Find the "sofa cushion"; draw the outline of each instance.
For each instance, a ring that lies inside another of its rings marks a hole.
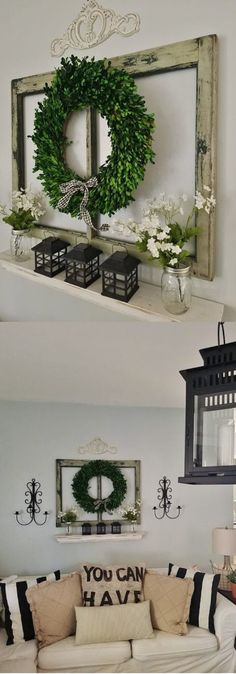
[[[82,565],[81,570],[83,597],[83,606],[100,606],[118,604],[125,604],[129,602],[133,603],[142,601],[143,597],[142,588],[145,572],[145,564],[131,566],[127,565],[111,566],[104,567],[100,565],[98,566],[87,563]]]
[[[7,646],[22,640],[28,641],[35,638],[34,630],[31,611],[25,594],[27,589],[33,585],[40,583],[46,580],[54,581],[60,579],[60,571],[56,571],[46,576],[34,577],[30,577],[29,579],[21,580],[18,579],[14,582],[4,583],[0,583],[5,614],[5,627],[7,634]]]
[[[85,644],[103,643],[115,641],[121,641],[135,639],[147,639],[153,637],[153,632],[150,615],[150,601],[146,601],[136,604],[131,603],[124,605],[96,607],[91,608],[87,607],[75,607],[77,625],[76,630],[76,642],[78,645]]]
[[[82,604],[82,596],[80,574],[76,572],[70,574],[54,583],[48,581],[36,585],[30,588],[26,592],[26,596],[29,603],[32,614],[35,633],[38,643],[39,649],[75,633],[76,627],[75,612],[74,607]]]
[[[169,564],[169,575],[173,575],[180,578],[192,578],[194,582],[194,591],[192,597],[190,606],[189,621],[190,624],[209,630],[213,634],[215,633],[214,622],[214,615],[216,606],[217,590],[220,578],[220,575],[213,575],[197,571],[193,573],[193,569],[189,569]]]
[[[26,672],[36,672],[37,648],[36,641],[32,640],[28,642],[22,641],[6,647],[6,634],[4,629],[0,629],[0,672],[19,672],[17,673]]]
[[[63,669],[68,672],[72,668],[107,665],[125,662],[131,658],[131,651],[130,642],[126,641],[120,642],[103,643],[98,645],[93,644],[77,646],[75,642],[75,637],[71,636],[55,644],[45,647],[39,651],[38,662],[38,667],[43,670],[50,671],[50,670],[59,671]]]
[[[189,625],[187,635],[180,637],[179,635],[169,634],[158,630],[154,632],[154,638],[147,641],[145,640],[136,640],[132,641],[132,654],[135,659],[143,661],[144,660],[154,660],[157,658],[167,658],[169,657],[174,658],[179,656],[188,654],[192,656],[196,656],[200,653],[213,653],[218,650],[218,646],[216,637],[203,629],[195,627]]]
[[[146,573],[143,588],[145,600],[149,599],[150,601],[152,624],[154,628],[171,633],[183,635],[187,633],[187,622],[189,615],[190,603],[194,588],[194,582],[190,579],[182,579],[174,577],[159,575],[155,573]]]

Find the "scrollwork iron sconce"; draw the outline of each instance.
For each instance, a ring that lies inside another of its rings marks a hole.
[[[42,498],[41,484],[33,478],[31,482],[29,481],[26,485],[28,489],[26,490],[25,495],[26,496],[25,503],[27,505],[26,512],[29,514],[30,518],[28,522],[21,522],[19,519],[20,511],[15,511],[14,515],[15,515],[17,523],[22,526],[26,526],[34,522],[36,525],[41,526],[45,524],[49,515],[48,511],[43,512],[44,517],[43,521],[37,521],[36,517],[41,511],[40,506],[42,502]]]
[[[154,505],[153,509],[156,519],[160,520],[164,518],[164,515],[170,519],[177,519],[180,515],[181,510],[183,506],[177,506],[177,511],[178,511],[176,515],[170,515],[169,512],[172,505],[171,501],[172,499],[172,492],[171,481],[165,475],[159,482],[159,486],[157,490],[157,498],[159,502],[158,507]],[[159,517],[156,512],[159,507],[163,512]]]

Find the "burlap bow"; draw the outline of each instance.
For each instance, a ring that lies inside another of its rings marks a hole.
[[[62,209],[67,206],[71,198],[75,193],[80,192],[84,195],[83,196],[80,206],[80,211],[79,215],[85,222],[88,225],[94,230],[97,229],[93,226],[90,214],[86,207],[88,201],[89,193],[89,189],[97,185],[98,181],[96,177],[92,177],[85,182],[78,180],[72,180],[67,182],[60,185],[60,189],[64,196],[62,196],[58,203],[58,207]]]

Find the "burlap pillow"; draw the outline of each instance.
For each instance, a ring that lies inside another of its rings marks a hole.
[[[194,590],[194,582],[190,579],[183,579],[167,576],[159,575],[155,573],[146,573],[143,587],[145,600],[150,600],[152,624],[154,628],[167,632],[182,635],[187,633],[187,627],[186,623],[188,619],[192,594]]]
[[[106,566],[108,567],[97,566],[86,563],[81,568],[81,573],[83,597],[83,606],[96,606],[113,605],[131,603],[137,603],[143,600],[142,584],[143,584],[145,572],[145,565],[130,566],[128,565]]]
[[[77,572],[64,577],[56,583],[44,582],[27,590],[26,594],[32,614],[35,633],[39,648],[41,648],[74,634],[76,630],[75,612],[74,607],[82,605],[81,579],[80,574]]]
[[[130,603],[125,605],[97,607],[92,608],[84,607],[75,607],[77,625],[76,636],[76,645],[95,643],[102,643],[122,641],[127,641],[131,639],[144,639],[153,637],[153,631],[150,616],[150,605],[149,600],[138,604],[134,604]]]

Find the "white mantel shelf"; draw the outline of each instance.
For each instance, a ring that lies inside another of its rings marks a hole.
[[[42,285],[50,287],[71,296],[76,297],[81,300],[91,302],[106,309],[123,314],[135,319],[144,320],[151,322],[170,322],[209,321],[218,322],[222,320],[223,315],[224,305],[213,301],[203,299],[196,297],[192,297],[192,301],[191,308],[185,313],[179,316],[175,316],[167,312],[162,305],[160,287],[139,281],[139,289],[127,304],[121,301],[102,296],[101,293],[101,279],[99,279],[88,288],[84,289],[64,282],[65,273],[64,272],[53,278],[49,278],[34,271],[34,259],[33,255],[25,262],[16,262],[12,260],[10,253],[7,251],[0,253],[0,266],[9,272],[14,273],[27,279]]]
[[[146,532],[135,532],[134,533],[130,532],[118,534],[101,534],[81,535],[71,534],[63,535],[59,535],[55,536],[58,543],[69,544],[87,542],[104,542],[113,541],[115,542],[127,540],[137,540],[142,539]]]

